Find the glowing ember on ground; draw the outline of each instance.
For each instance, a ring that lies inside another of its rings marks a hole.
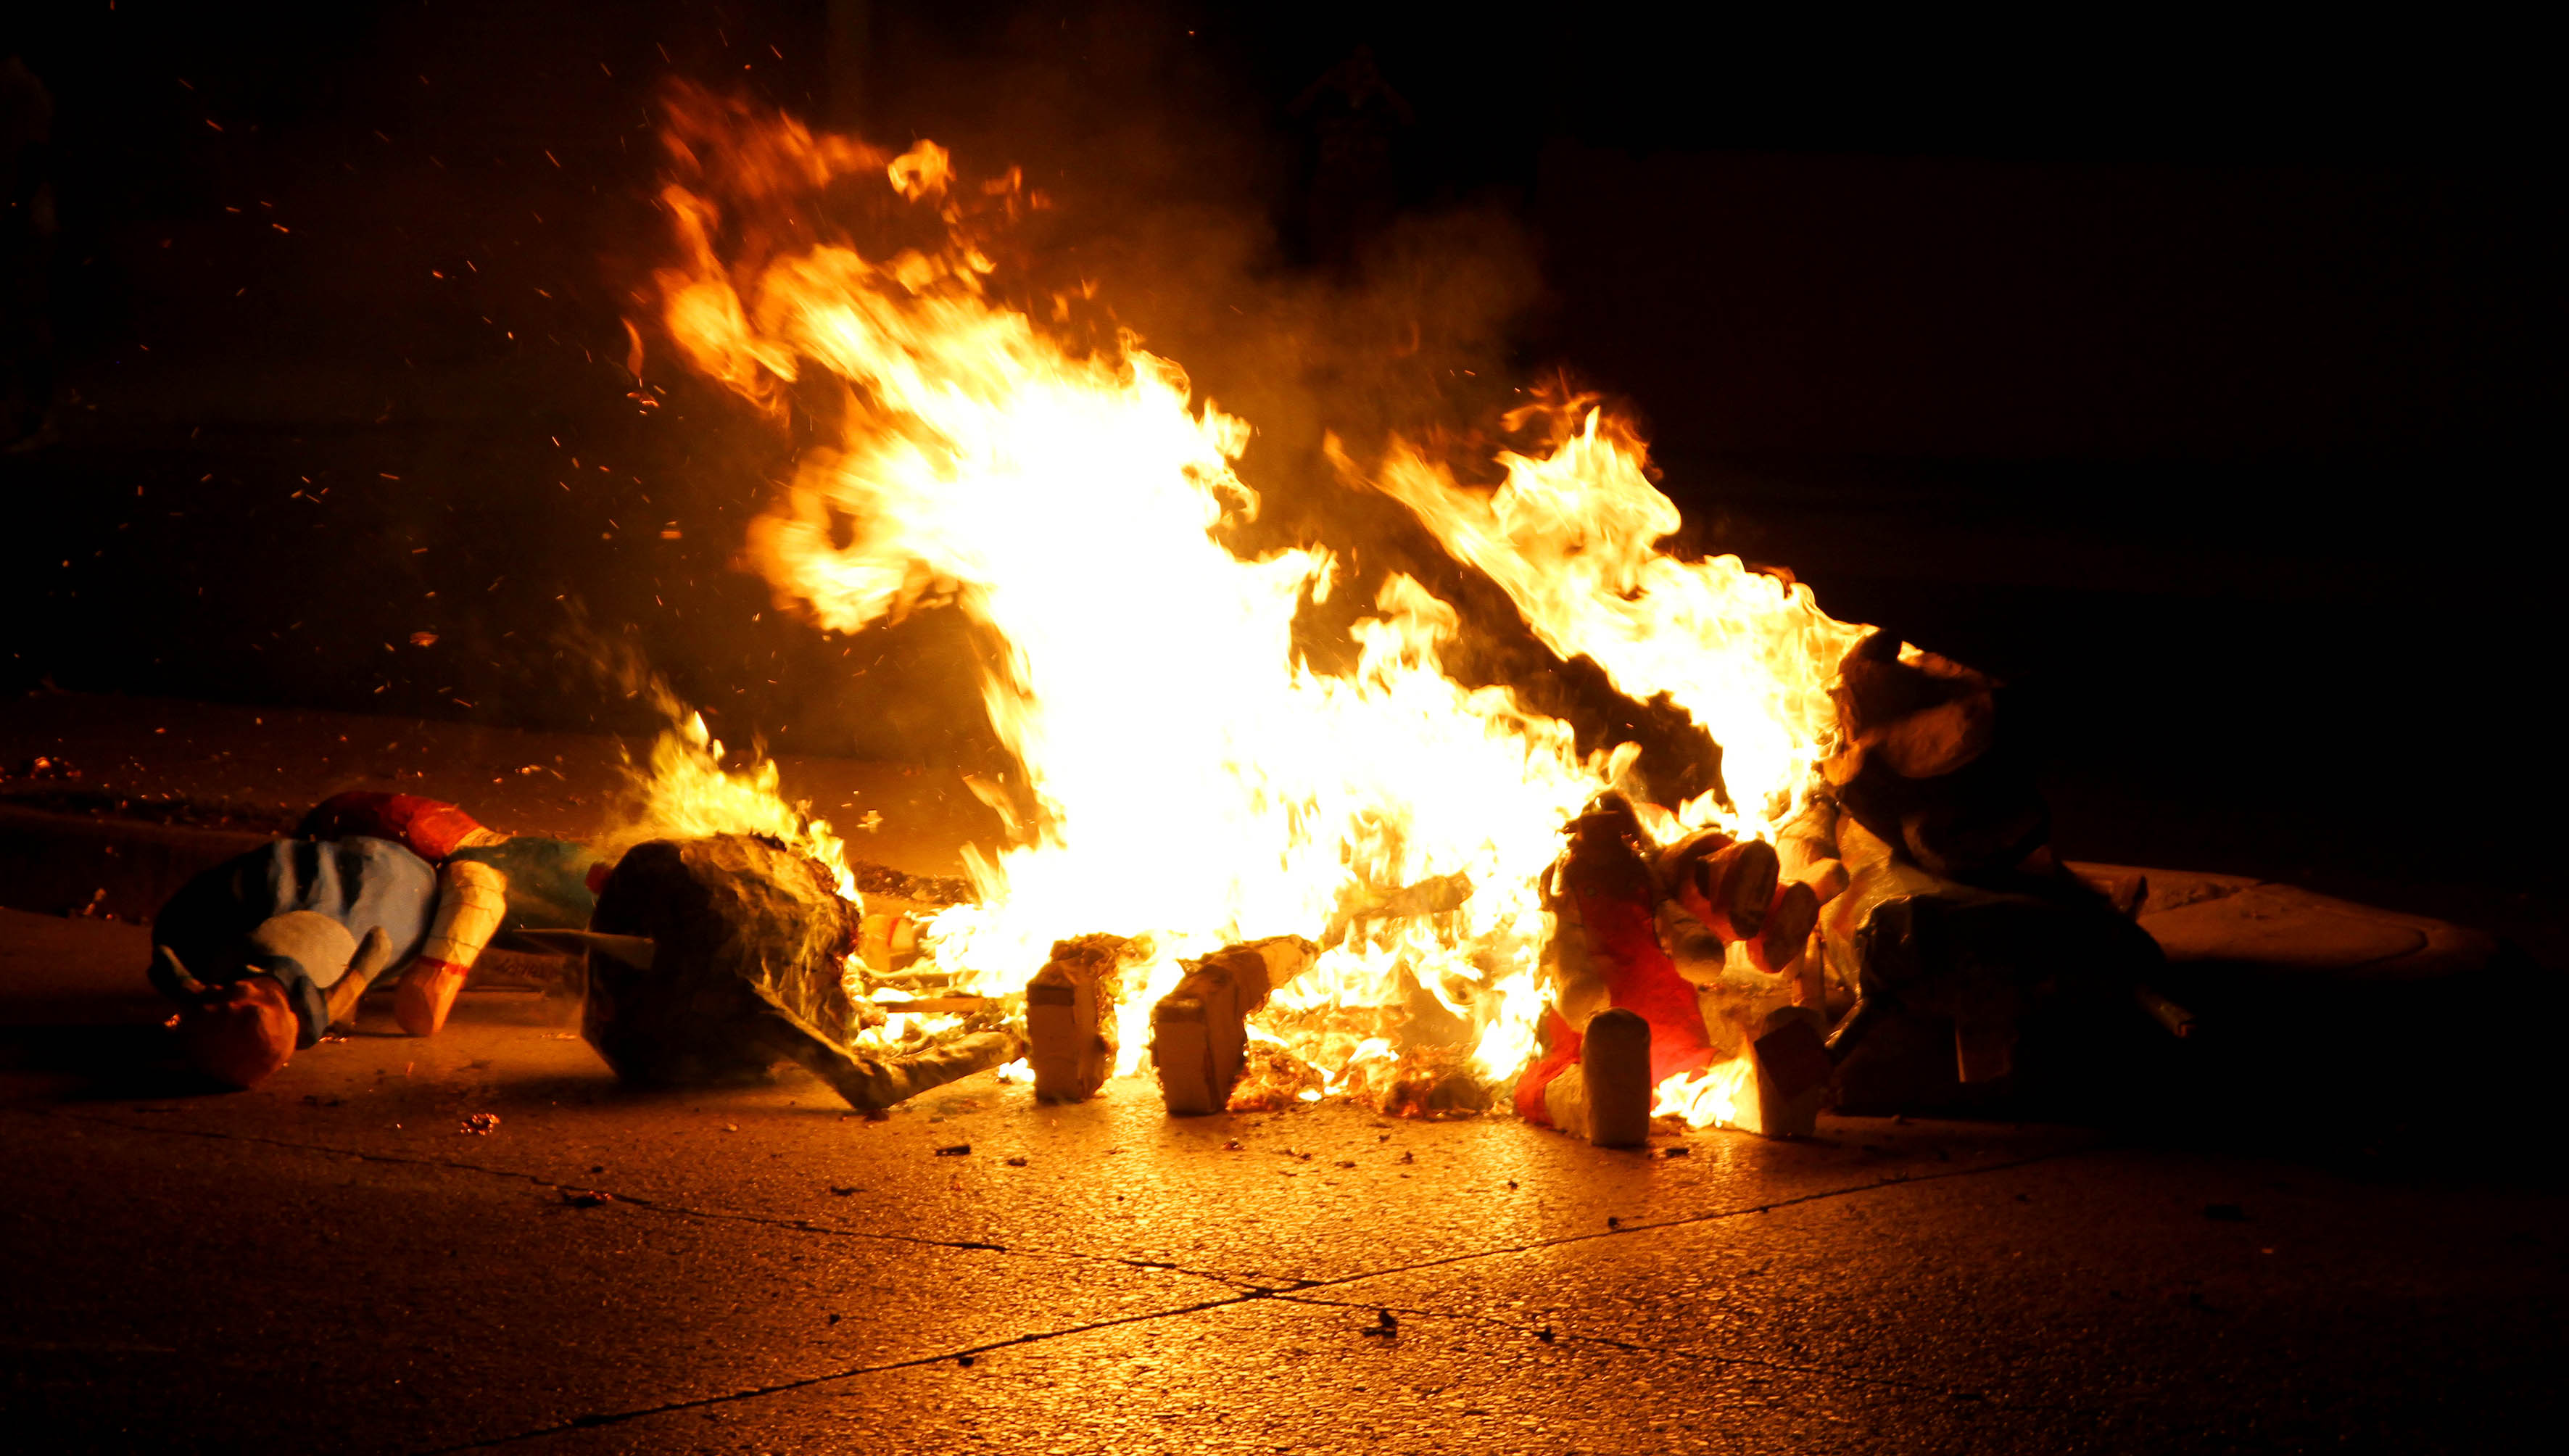
[[[1551,915],[1538,889],[1581,805],[1625,779],[1639,748],[1581,756],[1570,725],[1525,709],[1507,688],[1458,686],[1440,662],[1463,628],[1458,612],[1410,576],[1389,576],[1351,630],[1355,667],[1343,676],[1316,672],[1293,648],[1295,615],[1341,587],[1342,563],[1321,545],[1242,559],[1217,535],[1258,512],[1259,494],[1234,472],[1253,426],[1192,395],[1185,372],[1128,337],[1102,352],[1072,352],[1001,295],[986,239],[1031,203],[1013,177],[967,185],[929,142],[897,157],[693,94],[672,109],[673,180],[663,192],[683,261],[659,275],[663,324],[691,366],[780,417],[791,385],[843,385],[842,421],[750,533],[748,557],[785,599],[824,627],[852,631],[928,606],[951,606],[987,635],[982,699],[1024,782],[982,788],[1012,830],[1006,846],[966,852],[979,902],[933,915],[920,961],[958,991],[1016,993],[1058,938],[1095,930],[1150,940],[1149,962],[1119,1003],[1120,1073],[1133,1070],[1150,1040],[1149,1008],[1180,979],[1181,961],[1254,936],[1308,934],[1322,953],[1259,1012],[1244,1098],[1274,1102],[1345,1095],[1419,1111],[1441,1075],[1503,1090],[1534,1052]],[[1835,726],[1825,688],[1855,629],[1821,614],[1807,590],[1721,557],[1688,563],[1658,550],[1678,513],[1647,480],[1642,442],[1596,408],[1561,402],[1548,453],[1499,457],[1506,479],[1494,493],[1457,484],[1451,469],[1399,444],[1377,470],[1339,463],[1410,507],[1450,551],[1496,580],[1555,651],[1592,656],[1637,701],[1664,693],[1721,744],[1730,805],[1713,794],[1645,817],[1655,835],[1708,825],[1765,838],[1801,804]],[[708,803],[713,827],[739,828],[776,801],[774,780],[709,772],[701,726],[654,756],[652,790],[673,825]],[[1744,1086],[1741,1057],[1685,1087],[1663,1087],[1660,1110],[1725,1122]],[[909,244],[878,249],[824,229],[822,193]],[[837,867],[837,842],[776,804],[787,833]],[[1450,1021],[1443,1048],[1400,1044],[1417,1013]]]

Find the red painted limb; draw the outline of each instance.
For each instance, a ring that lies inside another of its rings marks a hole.
[[[1654,1085],[1675,1073],[1697,1070],[1714,1060],[1694,986],[1683,978],[1657,939],[1654,915],[1648,902],[1583,900],[1580,908],[1591,939],[1591,952],[1605,972],[1611,1005],[1637,1011],[1652,1027],[1652,1081]]]
[[[484,828],[456,805],[413,795],[352,791],[325,800],[307,815],[298,830],[298,838],[317,840],[369,837],[391,840],[434,864],[442,863],[470,834]]]
[[[1616,813],[1591,811],[1577,822],[1571,852],[1562,872],[1561,889],[1572,905],[1587,953],[1606,981],[1611,1005],[1638,1011],[1652,1027],[1652,1078],[1653,1085],[1675,1073],[1699,1069],[1714,1060],[1693,985],[1683,978],[1659,941],[1655,921],[1657,892],[1649,868],[1633,846],[1637,830]]]

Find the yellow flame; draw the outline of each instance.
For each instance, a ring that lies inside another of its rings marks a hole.
[[[1677,1116],[1696,1129],[1708,1126],[1739,1128],[1745,1126],[1744,1111],[1754,1094],[1754,1070],[1750,1056],[1742,1055],[1693,1073],[1675,1073],[1661,1082],[1654,1090],[1652,1117]]]
[[[725,769],[723,743],[712,738],[700,714],[692,713],[684,721],[657,735],[646,768],[632,776],[639,799],[633,821],[623,838],[692,838],[718,834],[765,835],[816,861],[833,873],[841,898],[861,904],[843,843],[827,821],[810,817],[807,805],[789,805],[780,793],[778,765],[762,757],[743,771]]]
[[[1352,633],[1357,666],[1343,677],[1312,671],[1291,642],[1295,613],[1339,583],[1338,562],[1318,546],[1243,559],[1217,538],[1258,511],[1259,497],[1235,472],[1251,426],[1193,395],[1185,371],[1126,336],[1101,350],[1071,351],[994,293],[976,219],[1017,205],[1016,179],[958,190],[945,153],[926,142],[900,158],[682,97],[671,132],[680,177],[663,190],[684,260],[659,276],[663,323],[693,367],[771,413],[826,382],[842,424],[751,529],[746,559],[822,626],[847,631],[949,603],[995,642],[980,685],[991,724],[1024,771],[1021,791],[975,789],[1021,817],[1011,844],[966,852],[979,901],[935,915],[922,939],[927,960],[970,990],[1018,990],[1057,937],[1098,930],[1149,938],[1155,950],[1118,1011],[1124,1072],[1145,1052],[1149,1007],[1178,980],[1181,960],[1245,938],[1341,928],[1313,966],[1277,993],[1263,1027],[1344,1092],[1397,1058],[1382,1014],[1418,987],[1471,1027],[1474,1069],[1495,1084],[1527,1063],[1545,996],[1539,962],[1550,923],[1536,888],[1567,817],[1621,775],[1635,749],[1580,756],[1568,725],[1525,709],[1506,688],[1462,688],[1440,666],[1459,614],[1411,577],[1389,577]],[[1552,646],[1593,656],[1635,697],[1666,691],[1721,741],[1743,828],[1763,828],[1797,801],[1828,731],[1825,685],[1848,629],[1819,613],[1807,593],[1723,559],[1682,563],[1655,550],[1677,513],[1646,480],[1640,443],[1593,412],[1546,457],[1503,455],[1508,484],[1484,496],[1405,448],[1384,465],[1380,484],[1510,592]],[[870,252],[813,224],[823,187],[909,225],[908,244]],[[1394,891],[1449,877],[1472,888],[1461,904],[1429,912],[1378,913]],[[1683,813],[1693,823],[1719,814],[1708,797]]]
[[[1730,816],[1698,804],[1680,815],[1690,828],[1713,822],[1766,837],[1801,808],[1813,781],[1812,765],[1837,726],[1828,686],[1845,651],[1868,629],[1828,618],[1807,586],[1749,569],[1734,555],[1684,562],[1658,547],[1680,525],[1677,509],[1648,478],[1647,451],[1631,431],[1590,402],[1572,400],[1551,411],[1570,427],[1548,455],[1499,454],[1505,481],[1487,493],[1460,487],[1446,468],[1397,443],[1375,483],[1408,506],[1451,552],[1484,571],[1508,593],[1539,637],[1564,656],[1587,655],[1627,694],[1644,701],[1663,691],[1722,747],[1721,775],[1736,809]],[[1520,411],[1519,424],[1544,410]]]

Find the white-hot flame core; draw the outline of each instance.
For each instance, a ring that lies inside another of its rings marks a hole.
[[[1243,560],[1216,538],[1259,503],[1235,472],[1250,426],[1193,397],[1183,371],[1129,339],[1096,354],[1071,353],[985,287],[991,266],[961,224],[945,157],[928,145],[897,160],[786,129],[759,140],[808,172],[738,193],[754,200],[872,170],[912,206],[940,208],[950,243],[874,260],[837,241],[779,248],[752,264],[725,261],[722,203],[675,183],[664,192],[688,259],[661,276],[665,323],[694,366],[769,410],[782,409],[784,382],[838,381],[847,421],[834,449],[808,452],[782,500],[751,529],[749,560],[826,628],[850,630],[946,602],[987,630],[981,692],[994,730],[1024,770],[1023,794],[983,797],[1032,812],[1004,847],[966,853],[980,902],[937,914],[922,941],[933,964],[983,992],[1018,990],[1058,937],[1092,931],[1151,937],[1153,958],[1119,1010],[1123,1067],[1144,1054],[1150,1004],[1176,983],[1180,960],[1246,938],[1353,926],[1275,999],[1281,1013],[1400,1004],[1412,979],[1476,1028],[1475,1069],[1497,1082],[1527,1062],[1544,999],[1538,963],[1548,926],[1536,888],[1566,820],[1628,765],[1630,749],[1582,760],[1567,724],[1525,711],[1505,688],[1463,689],[1440,670],[1439,653],[1460,629],[1456,611],[1407,576],[1390,577],[1354,633],[1359,663],[1346,677],[1314,673],[1292,648],[1295,613],[1335,584],[1333,557],[1313,547]],[[1809,595],[1721,562],[1682,564],[1654,552],[1676,512],[1642,476],[1638,443],[1600,435],[1594,418],[1547,460],[1504,456],[1509,482],[1494,498],[1470,493],[1414,454],[1394,458],[1382,481],[1465,558],[1499,579],[1556,648],[1595,655],[1628,693],[1667,691],[1715,733],[1757,826],[1795,797],[1828,721],[1809,698],[1836,659]],[[1475,888],[1459,908],[1429,916],[1349,919],[1376,896],[1450,875]],[[1335,1089],[1394,1048],[1341,1027],[1324,1053],[1311,1033],[1284,1034]]]

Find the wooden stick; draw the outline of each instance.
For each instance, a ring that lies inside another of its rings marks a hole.
[[[978,1012],[996,1006],[1023,1001],[1023,995],[991,996],[967,994],[920,998],[898,1002],[866,1002],[870,1006],[888,1014],[955,1013],[966,1014]]]
[[[2196,1021],[2190,1011],[2147,987],[2135,987],[2135,996],[2141,1007],[2171,1034],[2179,1038],[2188,1038],[2191,1034]]]

